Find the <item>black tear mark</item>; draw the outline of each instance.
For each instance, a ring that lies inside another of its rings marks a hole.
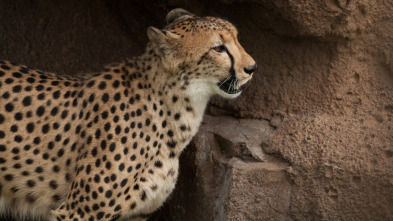
[[[231,63],[231,67],[229,73],[230,71],[231,76],[234,76],[235,78],[236,73],[235,75],[234,64],[234,59],[233,57],[227,48],[225,48],[226,51],[230,59]]]

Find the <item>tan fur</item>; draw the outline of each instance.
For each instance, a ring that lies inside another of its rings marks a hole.
[[[256,66],[254,61],[237,41],[237,29],[227,21],[212,17],[200,18],[182,9],[176,9],[168,14],[167,20],[172,22],[162,30],[151,27],[147,31],[150,41],[145,54],[111,66],[98,74],[83,78],[73,78],[40,72],[0,60],[0,214],[9,213],[21,218],[31,217],[47,220],[144,220],[146,215],[153,212],[162,205],[174,189],[178,175],[179,155],[197,132],[209,99],[215,93],[227,98],[235,98],[241,94],[240,86],[249,81]],[[219,45],[226,50],[218,50]]]

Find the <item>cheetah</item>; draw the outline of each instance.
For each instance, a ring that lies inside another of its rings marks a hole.
[[[253,58],[245,51],[237,40],[238,30],[228,21],[214,17],[199,17],[183,9],[173,9],[166,16],[167,25],[162,29],[151,27],[147,28],[148,43],[144,54],[109,66],[101,72],[84,77],[62,76],[31,69],[5,61],[0,61],[0,215],[11,215],[21,219],[30,218],[44,220],[94,221],[99,220],[146,220],[148,216],[162,205],[174,189],[178,174],[179,156],[197,132],[210,97],[217,94],[225,98],[235,98],[241,94],[242,88],[252,77],[257,65]]]

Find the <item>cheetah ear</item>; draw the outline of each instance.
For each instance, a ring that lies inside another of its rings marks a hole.
[[[179,37],[179,36],[170,32],[165,30],[161,30],[151,26],[147,29],[147,34],[150,41],[152,43],[160,48],[166,49],[170,47],[174,39],[180,38]]]
[[[181,20],[192,17],[196,17],[195,15],[181,8],[177,8],[172,10],[167,14],[166,19],[167,24],[173,23],[173,22]]]

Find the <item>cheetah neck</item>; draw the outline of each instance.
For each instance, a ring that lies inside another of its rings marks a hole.
[[[167,144],[172,144],[176,143],[175,147],[169,147],[170,151],[173,151],[177,157],[181,153],[197,132],[202,121],[203,115],[211,95],[211,91],[202,80],[190,83],[187,78],[183,78],[183,71],[172,72],[168,70],[160,63],[158,58],[147,52],[142,56],[128,61],[132,67],[130,74],[140,74],[140,78],[133,81],[132,85],[136,86],[139,90],[143,91],[140,98],[147,104],[149,115],[161,122],[166,121],[168,126],[161,129],[169,133],[174,132],[173,137],[167,137]],[[152,61],[151,66],[147,65],[148,61]]]

